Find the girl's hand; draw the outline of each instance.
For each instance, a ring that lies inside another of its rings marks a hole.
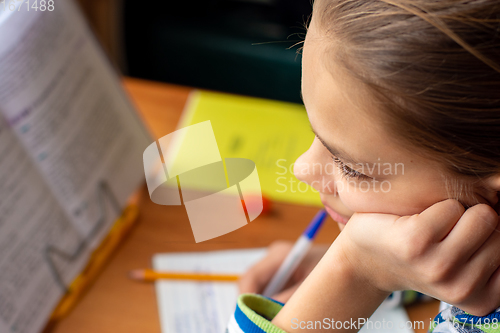
[[[261,293],[279,268],[281,264],[292,248],[294,243],[286,241],[276,241],[269,246],[266,257],[250,268],[239,280],[239,288],[241,293]],[[308,253],[288,282],[280,293],[271,297],[281,302],[286,302],[304,279],[312,270],[320,260],[328,249],[329,245],[313,245]]]
[[[388,292],[396,290],[411,289],[416,290],[457,306],[467,312],[477,315],[486,315],[500,305],[500,247],[499,216],[492,208],[484,204],[478,204],[466,210],[458,201],[449,199],[435,204],[419,214],[403,217],[385,214],[354,214],[335,242],[339,242],[344,255],[354,271],[360,274],[379,290]]]

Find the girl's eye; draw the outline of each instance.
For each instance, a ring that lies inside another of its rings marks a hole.
[[[346,178],[363,179],[368,179],[372,178],[368,176],[353,169],[347,165],[335,156],[332,156],[334,163],[337,164],[337,165],[341,172],[342,176]]]

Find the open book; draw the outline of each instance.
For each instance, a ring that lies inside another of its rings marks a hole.
[[[52,2],[52,8],[30,7],[32,3],[20,0],[0,9],[0,332],[37,332],[42,330],[54,308],[68,287],[86,264],[92,252],[108,232],[115,219],[120,215],[130,196],[143,181],[142,153],[151,140],[127,99],[116,76],[107,62],[74,4],[68,0]]]

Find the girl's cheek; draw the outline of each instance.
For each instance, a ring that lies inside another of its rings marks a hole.
[[[355,190],[347,188],[347,189],[338,192],[339,198],[340,200],[347,209],[353,212],[368,212],[370,205],[370,197],[360,192],[356,192]]]
[[[353,212],[364,213],[377,213],[399,215],[399,216],[412,215],[421,212],[435,203],[442,200],[426,200],[422,203],[422,197],[405,196],[405,193],[399,193],[399,191],[395,191],[384,193],[379,193],[371,192],[363,193],[354,189],[350,189],[343,192],[339,193],[339,198],[347,209]]]
[[[395,213],[394,208],[397,207],[397,203],[392,193],[379,193],[371,190],[364,192],[362,189],[353,187],[346,187],[343,191],[339,191],[338,195],[343,204],[349,211],[363,213],[363,212],[378,213]]]

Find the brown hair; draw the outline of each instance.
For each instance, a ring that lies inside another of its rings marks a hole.
[[[496,0],[319,0],[314,6],[315,19],[323,33],[332,38],[331,55],[356,78],[366,84],[384,111],[384,122],[396,136],[443,164],[455,174],[483,178],[500,172],[500,3]]]

